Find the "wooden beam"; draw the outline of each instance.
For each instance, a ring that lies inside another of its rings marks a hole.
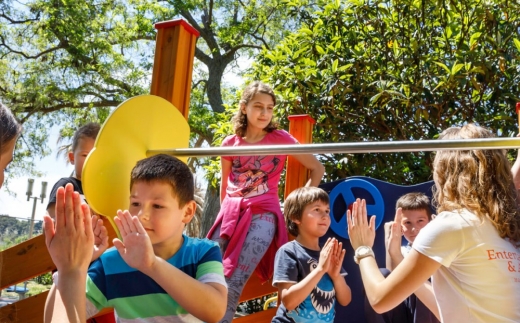
[[[238,318],[233,319],[233,323],[254,323],[267,322],[271,322],[272,318],[275,316],[277,308],[273,308],[266,310],[262,311],[252,314]]]
[[[155,24],[155,27],[158,31],[156,39],[156,49],[150,94],[159,96],[169,101],[188,119],[191,86],[194,55],[196,42],[199,35],[198,31],[181,18],[177,20],[168,21]]]
[[[253,275],[249,279],[245,286],[239,299],[239,302],[243,302],[248,300],[258,298],[270,294],[277,292],[278,290],[271,285],[270,281],[263,284],[261,284],[260,280],[254,272]]]
[[[304,186],[309,178],[309,171],[293,157],[289,155],[287,165],[285,183],[285,191],[284,196],[287,197],[289,193],[298,188]],[[315,124],[315,120],[308,115],[293,115],[288,117],[289,121],[289,133],[299,141],[299,143],[305,144],[312,143],[312,139],[313,125]]]
[[[42,234],[31,239],[0,252],[0,289],[4,289],[12,285],[23,282],[39,275],[55,270],[56,268],[48,252],[45,242],[45,236]],[[117,236],[114,229],[106,219],[102,218],[107,229],[109,238],[109,247],[112,246],[112,240]]]
[[[16,302],[5,306],[0,308],[0,322],[3,323],[9,322],[10,323],[39,323],[43,322],[44,308],[45,302],[48,294],[48,290],[42,293]]]
[[[45,302],[49,291],[44,292],[39,294],[13,303],[0,308],[0,323],[41,323],[43,320]],[[113,308],[106,308],[99,312],[94,318],[98,318],[105,315],[113,312]]]
[[[27,280],[39,275],[52,271],[56,268],[48,252],[45,242],[44,234],[42,234],[5,250],[0,253],[0,268],[1,272],[0,279],[0,290],[10,286]]]

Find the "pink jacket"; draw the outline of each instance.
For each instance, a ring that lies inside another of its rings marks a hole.
[[[276,252],[280,247],[288,241],[288,238],[284,220],[280,207],[277,195],[269,194],[265,194],[249,198],[235,197],[226,196],[222,203],[220,211],[214,224],[210,230],[207,237],[210,238],[214,233],[217,228],[221,225],[220,237],[229,240],[229,242],[223,256],[224,273],[226,277],[230,277],[234,271],[238,263],[239,256],[252,219],[253,214],[260,214],[269,212],[275,214],[277,218],[277,228],[274,239],[260,262],[255,270],[262,283],[266,282],[272,277],[274,269],[274,260]]]

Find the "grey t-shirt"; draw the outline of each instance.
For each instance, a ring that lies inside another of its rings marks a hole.
[[[335,315],[335,306],[336,300],[334,286],[332,281],[328,274],[325,274],[314,288],[308,297],[294,310],[288,312],[282,302],[279,307],[275,317],[271,320],[276,323],[323,322],[333,322]],[[299,282],[318,266],[320,251],[307,249],[297,242],[293,240],[282,246],[276,253],[273,284],[276,288],[278,283],[291,283],[295,284]],[[347,274],[342,267],[341,273],[344,277]]]

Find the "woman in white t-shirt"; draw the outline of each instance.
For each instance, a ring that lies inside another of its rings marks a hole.
[[[518,248],[520,240],[520,212],[509,163],[504,150],[468,150],[464,151],[438,151],[434,161],[435,200],[438,214],[418,235],[409,254],[386,279],[381,275],[371,249],[375,236],[375,218],[367,219],[365,200],[357,200],[347,216],[349,237],[355,251],[355,260],[359,263],[363,282],[370,303],[376,312],[385,312],[394,307],[418,289],[428,293],[423,284],[431,275],[434,294],[443,322],[520,322],[520,252]],[[459,128],[450,128],[441,134],[441,139],[465,139],[494,137],[491,132],[479,126],[469,124]],[[398,225],[393,225],[392,234],[401,234]]]

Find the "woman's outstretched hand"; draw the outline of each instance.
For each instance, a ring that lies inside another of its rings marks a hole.
[[[93,254],[94,238],[89,208],[86,204],[82,204],[78,193],[73,191],[73,185],[67,184],[65,188],[59,188],[56,195],[56,224],[47,214],[44,218],[44,227],[46,244],[53,261],[61,275],[71,271],[80,271],[86,273]]]
[[[366,201],[358,199],[353,203],[352,210],[353,211],[347,210],[347,228],[350,241],[352,246],[354,250],[361,246],[365,246],[372,247],[374,242],[375,236],[375,216],[372,216],[369,221],[367,217]]]

